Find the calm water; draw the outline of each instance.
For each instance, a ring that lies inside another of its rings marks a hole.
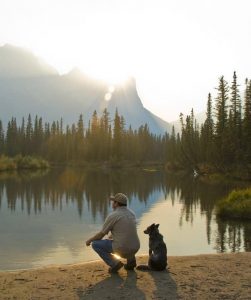
[[[160,230],[167,244],[169,255],[184,255],[251,250],[251,222],[220,221],[215,217],[214,208],[218,200],[239,185],[232,183],[206,183],[189,176],[177,177],[168,175],[162,172],[152,172],[135,170],[110,172],[96,171],[85,171],[81,169],[58,169],[44,172],[0,173],[0,270],[10,270],[36,267],[51,264],[70,263],[94,260],[99,258],[91,248],[85,246],[85,240],[101,229],[104,219],[111,210],[108,197],[111,193],[122,192],[128,195],[130,200],[129,207],[134,210],[137,216],[141,247],[139,254],[148,253],[148,243],[147,236],[143,234],[143,230],[151,223],[160,223]]]

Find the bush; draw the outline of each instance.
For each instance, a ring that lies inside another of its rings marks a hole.
[[[1,156],[0,157],[0,171],[10,170],[14,170],[18,168],[17,167],[14,161],[10,158],[3,155]]]
[[[0,171],[14,170],[19,169],[43,169],[48,168],[50,167],[48,162],[40,158],[36,158],[29,156],[25,156],[17,155],[16,157],[12,158],[11,158],[4,156],[0,156]]]
[[[36,158],[29,156],[23,156],[25,157],[20,156],[16,156],[14,159],[17,165],[17,168],[20,169],[36,169],[47,168],[49,167],[49,163],[46,161],[40,158]]]
[[[217,213],[218,215],[223,217],[240,218],[251,219],[251,188],[247,188],[249,189],[239,190],[235,190],[231,192],[228,196],[220,201],[217,205]]]

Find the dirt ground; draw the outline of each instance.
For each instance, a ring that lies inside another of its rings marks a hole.
[[[231,254],[216,254],[206,255],[169,257],[169,269],[161,272],[147,271],[127,271],[123,268],[116,274],[109,274],[107,266],[101,261],[71,265],[50,266],[38,269],[13,272],[0,272],[0,299],[80,299],[190,299],[251,299],[251,253],[233,253]],[[138,256],[137,263],[147,263],[147,256]]]

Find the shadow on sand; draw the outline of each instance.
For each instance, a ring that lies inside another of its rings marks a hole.
[[[173,300],[178,299],[177,292],[177,287],[176,283],[172,277],[170,272],[167,270],[159,272],[157,271],[148,271],[151,276],[156,287],[153,293],[153,295],[152,299],[168,299]]]
[[[157,272],[151,271],[144,272],[138,271],[128,271],[130,272],[119,274],[113,274],[84,291],[79,290],[77,293],[79,300],[98,299],[135,299],[139,300],[144,299],[177,299],[177,288],[176,284],[171,275],[168,271]]]

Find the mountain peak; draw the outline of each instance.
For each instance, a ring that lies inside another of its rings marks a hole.
[[[86,127],[95,109],[101,115],[106,107],[112,119],[116,110],[126,119],[126,126],[131,125],[133,129],[137,129],[138,127],[147,123],[152,133],[160,134],[170,130],[169,124],[161,120],[145,109],[137,92],[135,77],[130,77],[122,83],[110,87],[107,82],[90,77],[77,68],[72,69],[69,73],[59,76],[55,70],[46,64],[41,62],[38,58],[27,50],[10,45],[6,45],[0,48],[0,105],[1,109],[4,113],[0,117],[5,125],[14,115],[19,121],[29,113],[33,116],[38,115],[42,117],[45,122],[51,122],[63,118],[64,124],[72,124],[78,119],[79,114],[83,114]]]
[[[67,75],[67,76],[76,78],[85,76],[83,72],[77,67],[72,68],[66,75]]]

